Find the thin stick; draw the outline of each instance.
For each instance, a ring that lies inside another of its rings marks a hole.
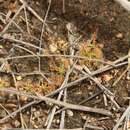
[[[90,130],[88,129],[93,130],[104,130],[104,128],[92,125],[88,124],[87,123],[84,127],[84,129],[87,129]]]
[[[129,81],[130,77],[130,50],[129,48],[128,54],[129,58],[128,56],[128,63],[127,70],[128,70],[127,74],[127,78]]]
[[[28,34],[30,35],[30,31],[29,27],[27,14],[26,7],[24,5],[24,10],[25,18],[27,29]]]
[[[103,93],[103,90],[100,90],[100,91],[94,94],[86,99],[85,99],[82,101],[77,104],[80,105],[84,104],[84,103],[89,101],[101,94]],[[67,110],[67,108],[63,108],[59,110],[55,113],[55,115],[60,113],[62,111]]]
[[[24,31],[17,23],[13,21],[12,23],[19,29],[21,33],[24,33]]]
[[[44,74],[45,73],[39,72],[40,75],[50,84],[52,84],[52,81],[49,80]]]
[[[14,72],[15,75],[19,75],[24,77],[25,76],[38,75],[42,75],[38,73],[40,72],[38,71],[34,71],[32,72],[28,73],[30,72],[26,73],[28,72],[23,73],[19,72],[21,73]]]
[[[130,106],[128,106],[128,107],[121,117],[117,122],[113,129],[113,130],[117,130],[121,123],[125,118],[129,113],[130,115]]]
[[[17,91],[18,91],[17,82],[14,74],[12,72],[12,75],[14,83],[15,86]],[[20,110],[20,119],[22,128],[24,129],[23,116]],[[21,108],[20,99],[19,95],[16,94],[18,102],[18,104],[19,110]]]
[[[103,85],[98,81],[96,77],[92,77],[91,74],[90,70],[85,66],[84,68],[86,72],[82,71],[81,72],[86,75],[88,75],[90,79],[94,81],[99,87],[100,89],[107,92],[108,94],[113,96],[114,94]]]
[[[87,123],[84,127],[85,129],[89,128],[87,129],[96,130],[104,130],[104,128],[92,125],[88,124]]]
[[[22,5],[19,9],[14,16],[6,26],[3,30],[4,31],[0,32],[0,36],[2,36],[6,31],[14,20],[20,12],[24,7],[24,5]]]
[[[43,37],[43,33],[45,29],[45,25],[49,11],[50,11],[51,4],[51,0],[49,2],[49,3],[47,11],[45,15],[43,24],[41,33],[40,40],[39,48],[40,48],[42,49]],[[41,57],[39,57],[39,71],[41,71]],[[43,52],[39,49],[39,55]]]
[[[24,73],[24,74],[22,73],[22,74],[19,74],[19,75],[24,75],[25,76],[26,75],[27,76],[27,75],[34,75],[35,74],[41,75],[49,84],[52,84],[52,82],[42,72],[38,72],[39,71],[31,72],[31,73]],[[29,49],[26,48],[18,45],[13,45],[19,48],[20,48],[32,54],[32,55],[35,55],[36,54],[29,50]],[[18,75],[18,73],[14,73]],[[1,67],[0,67],[1,68]],[[0,69],[1,70],[1,69]]]
[[[23,0],[18,0],[25,6],[26,6],[27,9],[40,21],[44,24],[45,24],[46,28],[47,26],[48,31],[52,33],[52,32],[46,23],[44,23],[44,21],[32,8]]]
[[[42,101],[33,101],[31,102],[26,105],[22,107],[20,108],[22,109],[19,109],[12,113],[4,118],[0,120],[0,123],[4,122],[6,119],[10,118],[10,115],[13,116],[14,115],[18,115],[16,114],[23,110],[35,104],[37,104],[41,102]],[[124,64],[121,63],[116,65],[116,67],[120,66],[125,65],[128,63],[126,62],[122,63]],[[99,70],[97,70],[93,72],[93,75],[99,74],[100,72]],[[49,96],[50,95],[51,96],[57,93],[56,90],[55,92],[48,95]],[[110,69],[111,69],[111,67],[106,70],[102,71],[101,72],[104,72]],[[121,60],[116,60],[119,61]],[[56,114],[57,114],[57,113],[56,112]]]
[[[109,116],[111,116],[112,115],[110,111],[102,109],[95,108],[89,107],[78,105],[76,105],[68,103],[62,102],[51,98],[45,97],[47,96],[42,96],[37,94],[38,96],[31,95],[26,93],[17,91],[12,89],[0,89],[0,91],[6,92],[19,95],[27,96],[28,98],[32,98],[34,99],[43,101],[48,102],[55,104],[59,106],[66,107],[66,108],[80,111],[95,113],[104,115]]]
[[[10,116],[13,120],[13,115],[12,117],[10,113],[0,102],[0,107],[4,109],[9,116],[10,114]]]
[[[84,101],[79,102],[79,104],[84,104],[84,103],[89,101],[96,97],[104,92],[105,91],[101,90],[100,91],[94,94],[86,99],[82,100]]]
[[[129,0],[114,0],[118,3],[125,9],[129,12],[130,12],[130,4]]]
[[[74,32],[70,29],[73,29],[71,25],[73,24],[69,23],[68,23],[66,27],[67,27],[68,33],[68,41],[70,45],[70,56],[73,56],[74,54],[74,50],[72,46],[74,45],[74,42],[76,38],[77,40],[76,36],[75,38],[73,33],[71,34],[70,32]],[[71,70],[69,65],[65,78],[65,79],[63,83],[60,88],[61,88],[65,85],[66,85],[69,79],[69,75],[70,75],[74,67],[73,62],[73,58],[70,58],[70,64],[73,66]],[[51,119],[47,122],[49,122],[47,126],[47,129],[49,129],[51,125],[56,109],[56,105],[52,110],[51,116],[49,116],[50,118]],[[62,111],[61,118],[60,128],[63,128],[64,127],[64,123],[65,111]],[[62,92],[61,90],[58,96],[58,100],[60,100],[62,95],[62,94],[67,92],[67,89],[64,89]],[[65,100],[65,95],[64,98]]]
[[[69,52],[71,56],[71,57],[74,56],[75,52],[75,49],[74,48],[76,44],[76,41],[78,41],[77,38],[78,40],[77,36],[74,35],[77,33],[77,30],[76,30],[73,32],[74,28],[73,28],[66,26],[68,33],[68,41],[70,46],[69,51]],[[61,116],[60,127],[58,128],[64,128],[65,122],[65,112],[67,111],[63,110],[61,114]],[[66,102],[67,100],[67,89],[68,88],[64,89],[64,97],[63,101]],[[70,59],[70,65],[73,65],[73,68],[75,66],[74,59],[75,58],[70,58],[69,61]],[[65,14],[65,0],[63,0],[63,10]],[[67,26],[69,24],[68,22]],[[71,33],[72,31],[73,33]]]
[[[9,118],[13,116],[15,116],[20,112],[25,109],[37,103],[37,101],[33,101],[23,106],[17,110],[13,112],[5,117],[1,119],[0,118],[0,123],[2,123]]]
[[[20,32],[24,33],[22,32],[24,32],[22,28],[14,21],[11,22],[20,30]],[[1,15],[0,20],[4,23],[2,24],[7,24],[7,23],[2,17]],[[0,12],[0,14],[6,17],[6,14]]]
[[[22,109],[19,109],[14,112],[10,114],[10,115],[14,116],[12,115],[18,115],[16,114],[23,110],[31,106],[32,105],[36,104],[41,102],[42,101],[36,102],[38,101],[34,101],[32,102],[31,102],[26,105],[22,107],[20,108]],[[93,75],[92,73],[93,76],[100,73],[107,71],[113,68],[114,67],[108,67],[108,68],[102,71],[99,71],[100,69],[93,72],[92,71]],[[9,115],[4,118],[0,120],[0,123],[4,121],[9,118],[11,117]],[[116,67],[123,66],[121,65],[125,65],[128,63],[126,62],[122,63],[120,63],[115,66]],[[125,60],[126,57],[127,59],[126,55],[125,57],[119,59],[115,61],[117,63],[123,60]],[[49,96],[55,95],[57,92],[57,91],[54,92],[48,95]],[[79,82],[80,82],[80,81],[79,80]],[[71,81],[71,83],[72,83],[72,82]],[[78,83],[78,82],[77,81],[77,83]]]
[[[14,38],[5,36],[2,36],[3,39],[9,40],[14,42],[23,44],[24,45],[28,46],[38,49],[40,49],[42,52],[43,50],[37,46],[34,45],[30,43],[22,41],[23,40],[18,40]]]
[[[24,50],[29,53],[33,55],[35,55],[35,53],[26,48],[19,45],[13,44],[13,46],[21,49]]]
[[[71,56],[72,55],[66,55],[52,54],[44,54],[38,55],[34,54],[36,55],[29,55],[17,56],[11,57],[5,60],[18,59],[26,58],[41,57],[60,57],[71,58],[82,59],[91,61],[100,62],[104,64],[105,64],[115,67],[115,64],[117,63],[111,64],[113,63],[109,63],[99,59],[89,58],[82,56],[75,55]],[[27,43],[25,42],[22,44],[27,45],[31,43]],[[20,42],[20,43],[24,41],[18,41],[20,40],[16,41],[16,42]],[[126,56],[125,59],[122,60],[122,61],[128,58],[128,56]],[[37,47],[35,48],[40,49],[39,47],[35,46],[33,47]],[[120,60],[119,62],[121,62]]]
[[[52,121],[54,117],[56,110],[56,106],[54,106],[51,111],[51,115],[47,117],[49,117],[49,119],[47,119],[48,123],[47,128],[48,130],[51,126]],[[64,80],[60,88],[64,87],[67,83],[69,78],[69,74],[70,75],[74,68],[74,66],[70,69],[69,67],[66,73],[65,79]],[[58,101],[61,100],[61,99],[63,92],[62,90],[59,94],[57,99]]]
[[[90,79],[96,83],[101,90],[103,90],[106,95],[111,101],[113,104],[114,102],[114,105],[118,108],[116,109],[120,109],[120,107],[114,99],[114,94],[103,85],[99,82],[97,78],[91,76],[91,72],[89,71],[88,73],[84,72],[84,74],[89,76]],[[88,70],[84,68],[86,71]]]
[[[121,74],[114,82],[112,86],[116,86],[117,84],[128,71],[130,69],[127,67],[123,72],[122,74],[121,72]]]
[[[107,98],[105,94],[103,94],[104,104],[106,108],[108,105]],[[119,105],[118,104],[118,106],[119,106]]]
[[[127,73],[127,78],[129,81],[130,77],[130,50],[129,48],[128,54],[129,58],[128,56],[128,66],[127,67],[119,77],[120,78],[116,78],[118,79],[113,83],[113,87],[114,86],[121,80],[123,76]]]
[[[33,106],[31,106],[30,111],[30,115],[29,124],[29,128],[33,127],[32,126],[32,121],[31,123],[33,115],[32,110]]]
[[[69,88],[84,80],[90,77],[87,75],[86,76],[82,76],[84,77],[78,79],[74,81],[69,83],[62,88],[60,88],[49,94],[46,96],[51,96],[56,94],[62,90],[66,88]],[[114,67],[108,66],[104,66],[106,67],[101,68],[96,71],[92,72],[91,76],[96,75],[103,72],[107,71],[113,68]],[[119,63],[119,65],[115,65],[115,67],[118,66],[117,67],[121,65]],[[121,64],[122,66],[122,63]]]
[[[62,10],[64,14],[66,12],[65,5],[65,0],[63,0],[63,5]]]
[[[58,128],[63,129],[64,128],[65,122],[65,110],[63,110],[61,116],[61,118],[60,127]],[[65,89],[64,92],[64,102],[66,102],[67,94],[67,89]]]
[[[5,59],[0,67],[0,71],[2,71],[4,68],[7,63],[8,65],[8,61],[6,60]],[[12,53],[13,53],[14,47],[12,47],[9,51],[9,55],[6,57],[11,57]]]

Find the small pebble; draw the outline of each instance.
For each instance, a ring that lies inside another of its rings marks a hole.
[[[71,117],[75,114],[70,110],[67,110],[66,112],[69,117]]]
[[[53,44],[50,44],[49,48],[52,53],[53,53],[57,51],[57,45]]]
[[[38,111],[35,111],[34,114],[35,117],[38,117],[42,114]]]
[[[32,112],[35,112],[36,110],[36,108],[32,108]]]
[[[17,81],[18,81],[22,80],[22,77],[20,76],[18,76],[16,77]]]
[[[51,103],[46,101],[46,105],[50,106],[54,105]]]
[[[59,119],[55,119],[54,118],[53,123],[58,124],[60,123],[60,120]]]
[[[22,102],[26,102],[28,98],[27,96],[20,96],[20,101]]]
[[[28,111],[25,113],[28,115],[30,115],[30,112]]]
[[[84,116],[83,114],[82,119],[85,120],[87,119],[85,114]]]
[[[15,120],[14,124],[16,128],[20,126],[20,122],[17,120]]]
[[[16,97],[14,94],[9,94],[9,99],[13,100],[17,98]]]
[[[112,75],[108,74],[104,74],[102,77],[102,80],[106,82],[108,82],[113,78]]]
[[[36,125],[34,125],[34,128],[38,129],[38,126]]]
[[[116,37],[120,39],[124,38],[123,37],[123,34],[122,33],[118,33],[117,35],[116,33]]]
[[[79,0],[80,3],[83,3],[83,0]]]
[[[5,110],[1,110],[0,108],[0,118],[2,118],[6,116],[7,114]]]

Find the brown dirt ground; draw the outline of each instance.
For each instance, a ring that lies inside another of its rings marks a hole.
[[[97,31],[97,37],[96,41],[100,44],[105,45],[102,49],[103,55],[105,61],[112,61],[128,53],[130,38],[130,15],[119,5],[112,0],[65,0],[65,8],[67,12],[63,13],[62,8],[62,0],[52,0],[51,9],[48,16],[47,21],[48,25],[54,33],[48,36],[48,37],[52,36],[59,37],[67,41],[67,37],[66,24],[71,21],[78,29],[78,33],[83,36],[82,39],[86,40],[90,39],[92,34]],[[74,111],[74,116],[70,117],[66,115],[65,123],[65,127],[70,128],[74,128],[83,127],[85,120],[91,123],[102,127],[107,130],[111,130],[113,127],[117,118],[121,113],[116,112],[110,102],[108,102],[108,107],[104,107],[102,95],[84,104],[84,105],[98,108],[103,107],[110,110],[114,113],[114,117],[101,119],[104,117],[94,114],[82,113]],[[126,79],[126,74],[116,86],[111,86],[114,82],[126,68],[126,65],[124,67],[110,71],[105,74],[109,75],[113,75],[112,79],[108,82],[103,83],[115,94],[116,100],[123,109],[127,104],[128,106],[128,101],[124,100],[124,97],[128,96],[130,81]],[[95,84],[91,84],[91,82],[85,81],[78,85],[68,91],[68,101],[76,104],[98,91],[99,91]],[[16,73],[31,72],[37,69],[37,59],[33,59],[23,60],[14,60],[9,62],[12,70]],[[47,0],[26,0],[29,5],[43,18],[48,7]],[[34,116],[35,127],[36,125],[39,128],[46,127],[38,122],[45,122],[47,115],[48,106],[47,108],[43,102],[37,106],[32,106],[42,113],[42,121]],[[40,38],[40,34],[42,25],[31,13],[28,13],[29,19],[29,23],[35,27],[30,31],[35,37]],[[50,77],[50,79],[54,78],[54,74],[59,78],[59,74],[53,70],[50,74],[49,67],[53,60],[57,62],[53,64],[61,62],[56,59],[45,58],[42,62],[42,67],[45,74]],[[23,81],[33,82],[36,88],[39,82],[46,82],[39,76],[33,75],[35,76],[28,76],[23,78]],[[6,80],[8,87],[14,84],[9,82],[12,81],[11,76],[4,73],[0,74],[1,79]],[[12,48],[12,44],[7,40],[3,40],[0,44],[4,47],[7,52]],[[7,13],[8,9],[7,7],[8,3],[8,0],[3,1],[5,2],[0,3],[0,12]],[[31,40],[31,38],[28,38],[26,34],[23,34],[23,38],[27,41],[38,45],[38,40]],[[20,33],[15,29],[12,25],[7,32],[13,35]],[[14,56],[25,54],[23,55],[29,54],[16,48]],[[16,18],[16,22],[18,22],[25,31],[26,27],[24,21],[20,22]],[[44,34],[45,42],[45,48],[48,48],[48,39],[46,38],[48,34]],[[18,115],[11,123],[12,126],[15,127],[15,121],[20,120]],[[28,120],[27,114],[30,112],[30,108],[23,112],[23,114]],[[62,79],[60,79],[59,84],[49,91],[53,91],[61,83]],[[58,123],[54,123],[52,127],[58,127]],[[0,55],[1,58],[6,57],[6,54]],[[60,119],[60,115],[58,115],[54,118]],[[21,12],[20,16],[23,16],[23,12]],[[36,53],[36,50],[31,49]],[[8,103],[5,100],[4,104]],[[10,112],[14,111],[11,108]],[[100,80],[101,75],[98,76]],[[9,120],[6,124],[10,123]],[[21,125],[17,126],[21,128]],[[45,62],[48,61],[48,64]],[[22,84],[20,81],[19,84]],[[18,37],[18,35],[15,36]],[[19,86],[25,86],[21,85]],[[16,110],[16,108],[13,109]]]

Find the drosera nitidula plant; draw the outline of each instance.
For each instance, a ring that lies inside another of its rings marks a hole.
[[[79,55],[85,57],[89,59],[103,59],[103,53],[102,51],[103,45],[98,43],[96,40],[97,37],[94,35],[96,35],[95,33],[93,34],[91,39],[87,41],[85,41],[80,44]],[[89,60],[80,60],[80,64],[83,65],[85,65],[92,68],[98,68],[98,67],[100,64],[98,62]]]
[[[11,86],[10,85],[9,79],[5,76],[4,78],[4,75],[2,79],[0,76],[0,89],[3,88]]]
[[[6,87],[6,85],[5,81],[3,81],[0,77],[0,89]]]

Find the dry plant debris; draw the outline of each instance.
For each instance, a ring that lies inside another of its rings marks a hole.
[[[128,78],[129,74],[129,54],[125,54],[128,44],[128,37],[130,33],[128,29],[130,27],[129,18],[122,8],[112,1],[106,0],[95,1],[93,0],[58,0],[60,1],[52,0],[0,0],[0,129],[16,128],[31,129],[56,129],[63,130],[67,129],[78,130],[88,129],[105,130],[117,130],[119,126],[120,128],[129,129],[129,88],[130,83]],[[120,42],[125,43],[124,47],[120,47]],[[120,57],[119,53],[123,53],[121,57]]]

